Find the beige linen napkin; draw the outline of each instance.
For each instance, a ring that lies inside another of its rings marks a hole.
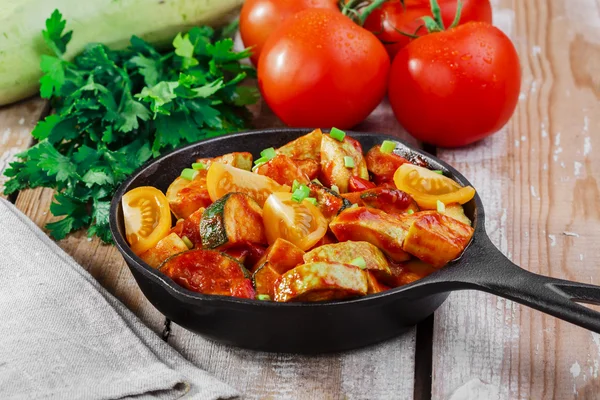
[[[237,395],[236,391],[190,363],[143,324],[135,315],[97,283],[87,272],[63,251],[32,222],[11,204],[0,198],[0,399],[111,399],[124,398],[147,399],[209,399],[230,398]]]

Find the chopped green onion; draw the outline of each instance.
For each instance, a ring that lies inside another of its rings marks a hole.
[[[362,269],[366,269],[366,262],[364,258],[365,257],[358,257],[349,262],[351,263],[350,264],[354,265]]]
[[[331,190],[339,194],[340,193],[339,188],[337,185],[331,185]]]
[[[300,183],[296,180],[293,181],[292,190],[291,188],[292,193],[296,191],[300,186]]]
[[[306,185],[302,184],[299,188],[294,191],[292,195],[292,200],[293,200],[299,203],[310,195],[310,190]]]
[[[259,163],[261,164],[258,164],[252,167],[251,171],[254,172],[256,172],[259,167],[265,164],[263,163]]]
[[[275,149],[272,147],[270,148],[265,149],[260,153],[261,157],[266,158],[269,160],[277,156]]]
[[[344,156],[344,161],[345,167],[350,168],[354,168],[355,166],[354,160],[352,157],[348,156]]]
[[[349,209],[358,208],[359,207],[358,204],[352,204],[349,208]]]
[[[269,161],[269,158],[265,157],[262,157],[254,161],[254,164],[257,165],[263,164]]]
[[[396,143],[392,141],[386,140],[384,140],[380,148],[380,151],[387,154],[392,153],[396,147]]]
[[[181,218],[180,217],[177,221],[177,223],[183,222],[185,219]]]
[[[432,171],[438,174],[443,175],[443,171],[441,170],[434,170]]]
[[[312,204],[316,206],[317,205],[317,201],[316,198],[310,197],[306,197],[308,198],[303,199],[308,201]]]
[[[192,166],[193,169],[199,171],[197,170],[201,170],[206,169],[206,165],[202,163],[198,162],[200,163],[193,163]]]
[[[194,179],[198,173],[197,171],[191,168],[185,168],[181,173],[181,177],[190,181]]]
[[[440,213],[445,213],[445,204],[439,200],[437,200],[437,211]]]
[[[194,246],[194,245],[191,241],[187,236],[183,236],[182,239],[182,240],[188,248],[188,249],[192,249]]]
[[[410,209],[407,211],[408,216],[409,215],[410,215],[414,214],[414,210]]]
[[[322,186],[324,185],[318,180],[320,179],[316,179],[316,178],[311,181],[312,182],[318,184]]]
[[[330,131],[330,137],[339,141],[343,141],[346,135],[347,134],[343,131],[337,128],[333,127]]]
[[[270,301],[271,299],[271,297],[267,294],[258,294],[257,297],[258,300],[265,301]]]

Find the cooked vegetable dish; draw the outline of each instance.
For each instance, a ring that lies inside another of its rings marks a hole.
[[[421,279],[460,256],[470,241],[474,231],[462,207],[476,194],[472,187],[463,187],[442,173],[413,164],[394,152],[397,143],[385,141],[364,153],[360,143],[334,127],[328,135],[318,129],[277,149],[267,148],[256,161],[250,153],[240,152],[200,159],[182,171],[164,194],[155,187],[138,187],[126,193],[122,200],[126,238],[135,254],[185,288],[200,293],[280,302],[337,300],[377,293]]]

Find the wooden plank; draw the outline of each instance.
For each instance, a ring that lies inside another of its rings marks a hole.
[[[495,22],[512,36],[520,55],[523,69],[523,86],[517,113],[502,132],[466,149],[457,151],[439,151],[439,156],[461,170],[480,192],[486,210],[488,231],[495,244],[514,261],[533,272],[560,278],[600,284],[600,253],[596,250],[600,236],[600,192],[595,172],[600,169],[600,158],[592,149],[600,147],[600,88],[597,71],[600,64],[600,4],[594,0],[573,2],[565,0],[507,1],[494,2]],[[453,294],[435,315],[433,351],[433,376],[432,399],[448,399],[455,392],[456,398],[517,399],[599,399],[600,336],[506,300],[477,292],[467,291]]]
[[[47,102],[37,97],[0,108],[0,197],[5,197],[3,194],[4,188],[4,184],[7,178],[3,175],[10,162],[14,161],[14,155],[29,147],[31,140],[30,132],[41,116],[45,114],[47,110]]]

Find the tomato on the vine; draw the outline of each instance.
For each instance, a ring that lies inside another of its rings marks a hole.
[[[246,0],[242,8],[240,15],[240,33],[245,46],[248,47],[252,46],[253,55],[251,57],[252,62],[257,65],[264,44],[272,32],[284,22],[289,17],[299,12],[309,8],[325,8],[333,10],[338,10],[338,4],[337,0]]]
[[[287,125],[304,127],[313,126],[335,126],[342,129],[352,127],[366,118],[382,100],[386,91],[390,60],[384,47],[374,35],[338,11],[323,9],[307,9],[291,17],[269,37],[262,51],[258,66],[258,82],[264,99],[277,116]]]
[[[399,51],[392,65],[388,90],[390,102],[396,117],[406,130],[418,139],[442,147],[455,147],[467,145],[498,131],[510,118],[516,107],[520,90],[521,74],[518,54],[510,39],[499,29],[487,23],[472,22],[448,30],[429,34],[414,41]]]
[[[410,35],[423,36],[428,32],[423,23],[422,17],[432,15],[430,0],[404,0],[404,4],[399,0],[393,0],[387,2],[370,14],[365,23],[364,27],[374,33],[384,44],[392,59],[400,49],[406,46],[411,40]],[[459,24],[463,24],[473,21],[492,23],[492,8],[489,0],[461,0],[462,5]],[[459,0],[438,0],[442,18],[445,28],[453,23],[456,13]]]

